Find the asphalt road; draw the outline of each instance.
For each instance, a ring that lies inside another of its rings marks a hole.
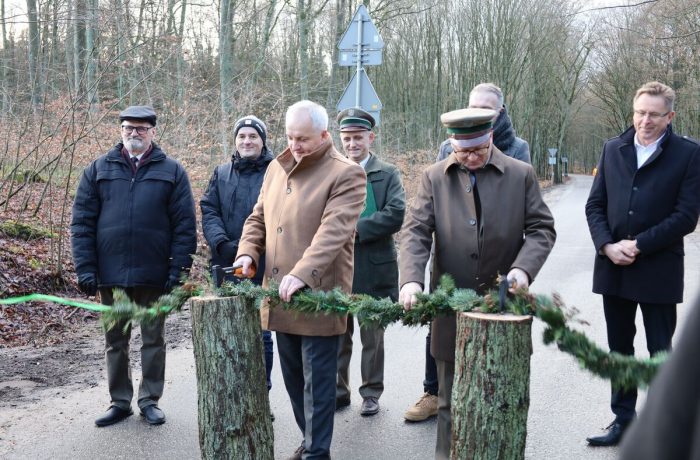
[[[191,344],[168,351],[165,394],[160,405],[167,415],[167,424],[157,427],[148,426],[138,414],[113,427],[96,428],[92,420],[109,406],[105,382],[93,388],[49,390],[42,394],[41,403],[0,412],[0,457],[8,459],[122,459],[142,457],[152,459],[199,459],[195,371]],[[332,455],[337,460],[391,459],[402,460],[433,458],[436,425],[435,420],[415,424],[404,422],[402,414],[422,393],[425,330],[391,326],[386,333],[385,393],[380,400],[381,412],[368,418],[359,416],[359,342],[355,348],[351,376],[354,390],[352,405],[336,413]],[[584,440],[586,436],[596,433],[612,419],[608,406],[609,384],[581,369],[571,357],[542,344],[542,324],[536,320],[533,326],[534,351],[531,362],[531,402],[528,421],[526,459],[612,459],[617,457],[616,448],[589,448]],[[590,324],[579,326],[602,347],[606,345],[601,299],[591,293],[593,250],[585,221],[583,208],[592,180],[586,176],[573,176],[568,185],[554,188],[547,193],[546,199],[555,215],[558,237],[554,250],[531,289],[540,293],[560,292],[566,303],[581,310],[578,317]],[[301,441],[276,362],[273,373],[273,388],[270,394],[272,408],[275,414],[275,457],[286,458]],[[700,230],[686,238],[686,305],[700,292]],[[636,345],[638,356],[646,356],[643,334],[638,334]],[[681,334],[687,309],[682,305],[679,310]],[[644,330],[638,316],[638,330]]]

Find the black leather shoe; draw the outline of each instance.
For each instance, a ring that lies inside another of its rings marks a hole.
[[[347,398],[336,398],[336,405],[335,410],[338,410],[351,404],[350,397],[345,397]]]
[[[159,425],[165,423],[165,416],[162,410],[157,407],[157,405],[151,405],[145,407],[141,409],[141,414],[146,420],[149,424],[154,425]]]
[[[368,397],[364,398],[361,406],[360,414],[363,416],[369,416],[377,414],[379,412],[379,408],[378,399],[375,397]]]
[[[119,422],[132,415],[133,415],[133,411],[131,409],[125,410],[116,406],[111,406],[104,415],[96,419],[95,422],[96,426],[103,427],[111,425]]]
[[[607,433],[599,436],[589,437],[586,439],[590,446],[616,446],[620,441],[629,424],[624,424],[614,420],[607,428],[606,426]]]

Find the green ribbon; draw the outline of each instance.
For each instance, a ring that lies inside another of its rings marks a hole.
[[[21,303],[31,301],[44,301],[76,307],[97,312],[103,312],[110,311],[111,307],[105,305],[93,303],[87,303],[79,302],[55,296],[34,293],[23,296],[0,299],[0,305],[7,305]]]

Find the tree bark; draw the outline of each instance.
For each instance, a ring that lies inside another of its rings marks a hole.
[[[264,357],[259,314],[252,301],[236,297],[223,298],[205,297],[192,299],[192,329],[197,378],[199,442],[203,459],[255,459],[266,460],[274,458],[273,433],[265,374]]]
[[[529,399],[530,356],[532,352],[531,333],[532,316],[497,315],[472,312],[458,315],[455,370],[455,377],[452,395],[452,436],[451,459],[523,459],[524,455]]]

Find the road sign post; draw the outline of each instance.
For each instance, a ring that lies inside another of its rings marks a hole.
[[[367,75],[364,66],[373,65],[380,65],[382,61],[382,50],[384,44],[364,5],[360,3],[347,29],[343,35],[338,45],[340,51],[338,64],[342,66],[355,66],[356,70],[352,79],[345,89],[336,106],[338,111],[353,107],[361,108],[371,114],[375,119],[376,125],[380,124],[380,112],[382,108],[382,104]]]

